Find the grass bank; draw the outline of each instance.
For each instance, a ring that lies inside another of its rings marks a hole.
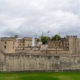
[[[0,80],[80,80],[80,72],[16,72],[4,73],[0,72]]]

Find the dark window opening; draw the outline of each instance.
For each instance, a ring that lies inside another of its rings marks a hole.
[[[3,47],[6,49],[6,46]]]

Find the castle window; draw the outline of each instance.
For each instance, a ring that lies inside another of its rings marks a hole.
[[[65,41],[64,43],[66,43]]]
[[[67,41],[66,43],[68,43]]]
[[[68,45],[67,44],[67,46],[68,46]]]
[[[4,49],[6,49],[6,46],[4,46]]]
[[[7,44],[6,40],[5,43],[6,44]]]

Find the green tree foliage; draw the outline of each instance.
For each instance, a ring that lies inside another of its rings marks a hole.
[[[47,43],[47,37],[46,36],[42,36],[41,39],[42,43],[45,44]]]
[[[52,36],[51,40],[54,41],[62,39],[61,38],[61,36],[57,34],[53,36]]]

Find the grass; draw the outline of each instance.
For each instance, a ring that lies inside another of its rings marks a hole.
[[[80,72],[17,72],[3,73],[1,71],[0,76],[0,80],[80,80]]]

